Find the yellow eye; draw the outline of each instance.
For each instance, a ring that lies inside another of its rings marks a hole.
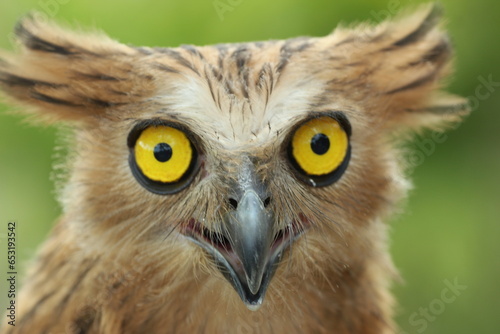
[[[302,172],[313,178],[326,176],[336,171],[348,159],[349,147],[349,140],[348,135],[342,125],[335,119],[331,117],[320,117],[307,121],[297,129],[293,135],[291,142],[291,158]],[[326,184],[330,182],[322,182]],[[317,183],[311,182],[315,185]]]
[[[153,181],[164,183],[171,183],[179,181],[189,170],[193,159],[193,151],[191,143],[184,132],[178,129],[168,126],[162,125],[160,126],[151,126],[142,131],[136,141],[134,149],[135,161],[138,167],[145,177]]]

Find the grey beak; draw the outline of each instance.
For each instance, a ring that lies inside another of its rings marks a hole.
[[[211,254],[220,271],[233,287],[249,310],[256,310],[262,305],[266,292],[280,262],[284,251],[288,248],[295,239],[305,230],[294,221],[287,222],[287,227],[276,231],[277,223],[273,210],[273,206],[267,207],[271,200],[265,185],[256,175],[252,164],[248,162],[242,164],[237,180],[231,185],[228,199],[231,206],[224,214],[221,231],[212,231],[196,221],[188,224],[184,233],[192,240]]]
[[[228,212],[227,216],[225,236],[229,241],[241,264],[243,270],[234,269],[241,283],[245,283],[251,293],[255,295],[259,292],[269,261],[274,234],[273,229],[273,217],[271,213],[267,212],[262,201],[256,192],[252,189],[248,189],[243,194],[235,210]]]

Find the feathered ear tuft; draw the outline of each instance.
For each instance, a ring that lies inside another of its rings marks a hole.
[[[36,108],[27,108],[46,120],[85,121],[101,116],[110,108],[139,101],[152,95],[154,91],[153,76],[140,66],[140,52],[110,39],[104,35],[94,34],[82,34],[67,31],[51,24],[42,23],[30,16],[19,22],[15,30],[16,35],[21,47],[21,54],[17,55],[4,52],[0,53],[0,89],[16,101]]]
[[[440,92],[444,78],[451,74],[452,45],[448,36],[439,25],[443,10],[438,4],[424,6],[411,15],[404,15],[392,21],[383,22],[377,26],[362,25],[352,29],[337,28],[329,37],[330,62],[338,71],[335,79],[330,81],[331,89],[350,89],[349,96],[360,101],[370,101],[371,105],[367,112],[377,113],[374,118],[381,120],[389,127],[400,127],[405,124],[411,127],[432,126],[442,120],[453,121],[458,120],[469,111],[468,104],[465,99]]]

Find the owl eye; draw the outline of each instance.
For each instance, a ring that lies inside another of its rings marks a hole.
[[[182,130],[176,127],[167,125],[151,125],[147,126],[141,125],[133,130],[129,136],[130,157],[129,162],[133,174],[140,184],[150,191],[159,194],[171,194],[179,191],[186,187],[192,180],[197,169],[197,152],[187,134]]]
[[[299,173],[300,178],[309,184],[315,186],[326,186],[338,180],[346,168],[350,157],[350,147],[349,143],[350,127],[346,117],[342,114],[337,112],[329,116],[317,117],[304,122],[293,133],[289,144],[288,153],[290,161]]]

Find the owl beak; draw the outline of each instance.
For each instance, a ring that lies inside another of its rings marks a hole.
[[[278,225],[273,210],[264,203],[269,203],[270,198],[265,185],[257,179],[252,168],[244,168],[237,182],[232,185],[232,209],[228,210],[224,215],[220,230],[216,231],[211,230],[194,219],[190,220],[183,229],[183,234],[210,253],[219,270],[231,284],[249,310],[256,310],[262,305],[267,289],[285,250],[305,231],[305,221],[290,221],[284,229],[277,229]]]
[[[248,189],[242,196],[236,209],[227,213],[224,236],[228,239],[235,257],[226,259],[228,265],[225,269],[229,271],[228,278],[249,308],[258,308],[261,304],[271,278],[274,273],[274,262],[272,248],[274,237],[273,225],[274,221],[273,214],[265,208],[263,202],[254,190]]]
[[[211,231],[193,219],[185,226],[183,233],[193,241],[211,254],[220,271],[231,284],[249,310],[257,310],[262,304],[268,287],[282,257],[283,252],[307,229],[308,223],[304,217],[299,223],[293,219],[285,229],[275,231],[276,220],[273,211],[265,206],[262,200],[262,192],[251,186],[243,190],[236,207],[225,214],[221,232]]]

